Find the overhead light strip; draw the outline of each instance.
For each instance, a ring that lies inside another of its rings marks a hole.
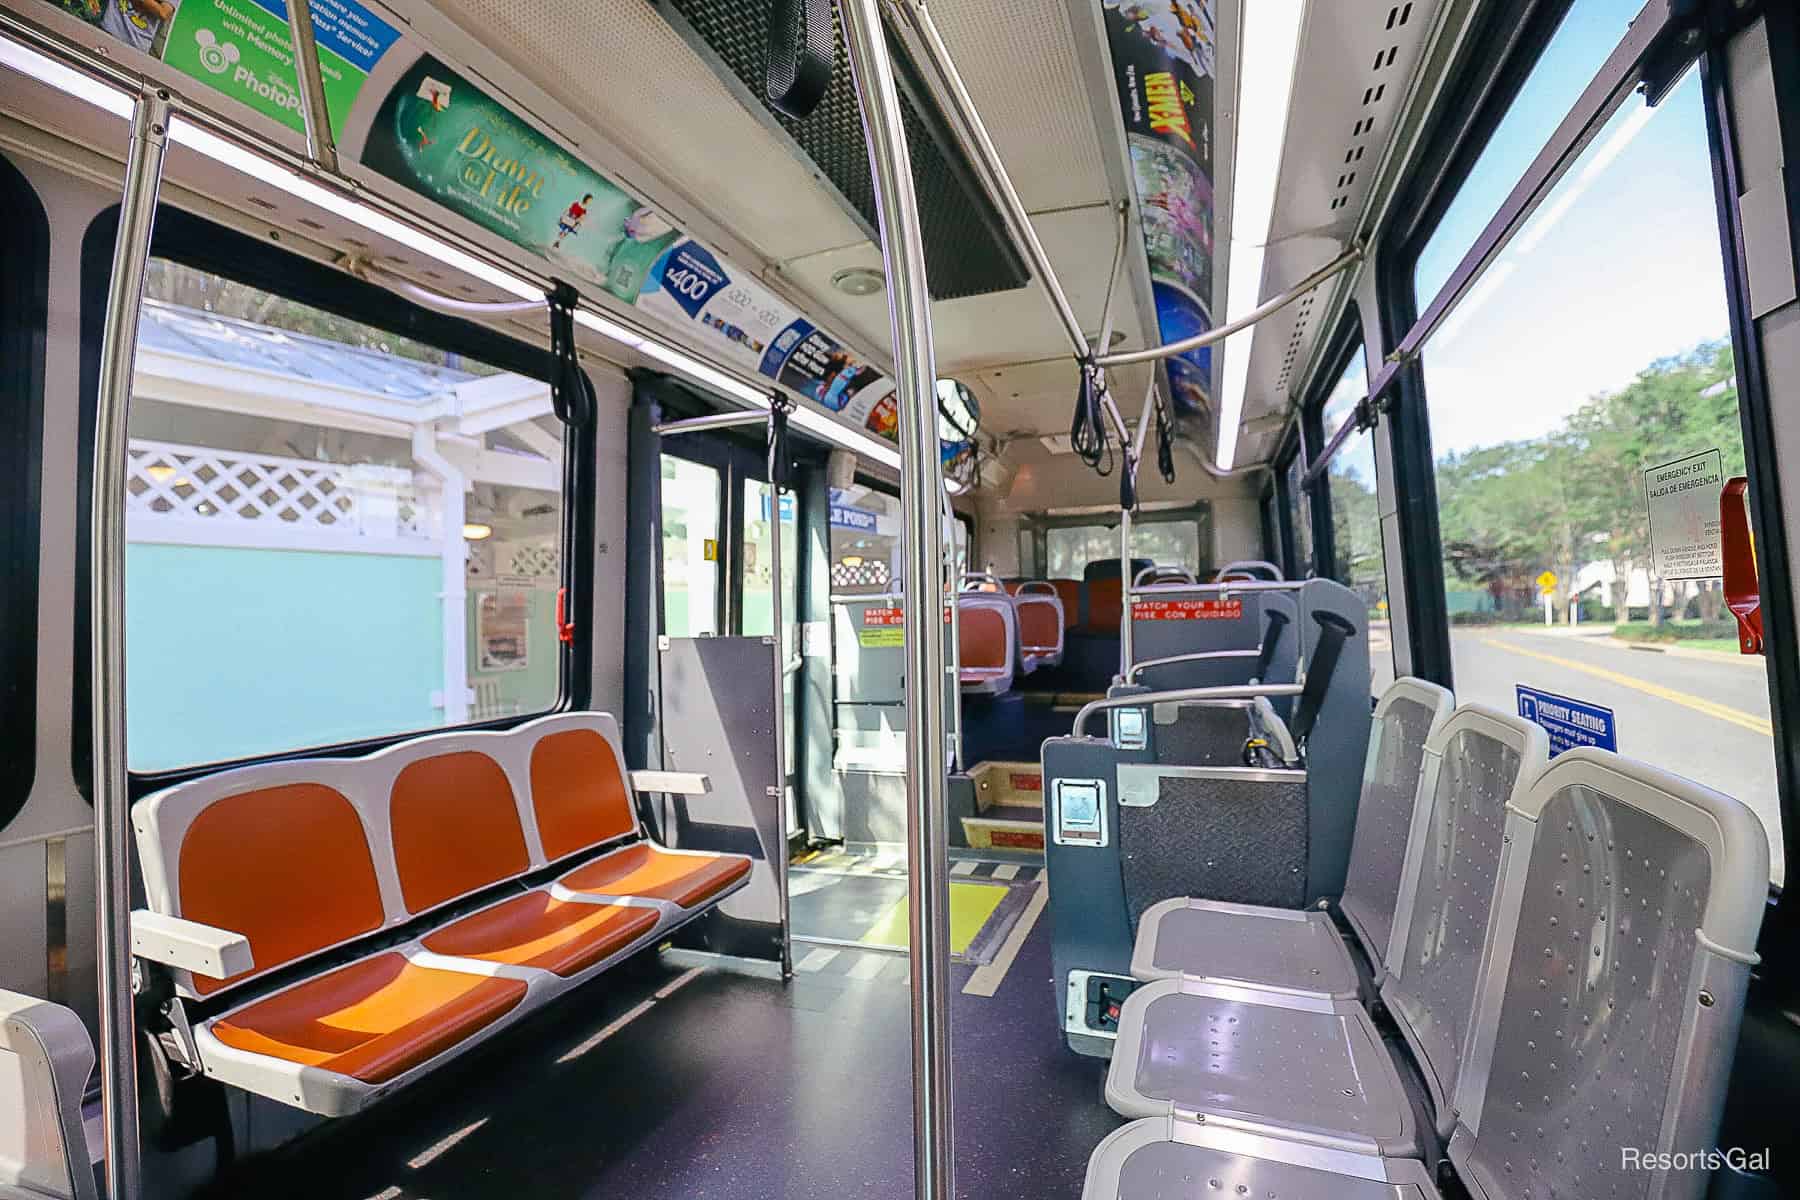
[[[1226,315],[1229,322],[1248,314],[1258,303],[1284,143],[1305,8],[1304,0],[1247,0],[1243,3],[1234,163]],[[1220,470],[1231,470],[1235,461],[1256,330],[1254,326],[1226,342],[1215,460]]]
[[[542,299],[545,289],[333,189],[325,186],[194,121],[177,116],[171,122],[171,140],[251,178],[398,243],[520,299]],[[598,312],[583,307],[574,314],[579,324],[733,399],[764,409],[769,406],[766,392],[712,366],[681,349],[640,333]],[[130,120],[136,100],[132,95],[12,39],[0,37],[0,63],[120,119]],[[846,427],[802,406],[790,416],[793,423],[825,440],[896,470],[900,465],[898,450],[889,444]]]

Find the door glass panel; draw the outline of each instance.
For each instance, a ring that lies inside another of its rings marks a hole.
[[[1700,78],[1692,71],[1656,109],[1632,99],[1613,116],[1424,352],[1424,368],[1457,698],[1515,710],[1517,683],[1613,709],[1619,750],[1733,795],[1759,814],[1769,833],[1776,882],[1783,874],[1770,700],[1763,658],[1738,655],[1734,624],[1704,554],[1673,560],[1657,541],[1646,492],[1646,471],[1685,459],[1695,464],[1683,478],[1706,479],[1715,514],[1721,481],[1746,469]]]
[[[717,635],[721,576],[720,517],[721,479],[717,469],[665,454],[661,461],[662,552],[664,632],[672,637]]]
[[[779,660],[783,672],[784,702],[786,797],[789,833],[799,830],[797,800],[791,781],[795,771],[796,737],[796,690],[799,629],[797,599],[798,530],[796,497],[790,492],[781,496],[781,594],[783,621]],[[742,530],[743,546],[743,635],[766,636],[772,631],[772,555],[769,510],[770,486],[763,481],[743,480]]]
[[[1328,471],[1328,490],[1336,562],[1331,567],[1330,576],[1359,594],[1367,607],[1372,691],[1379,696],[1394,679],[1384,555],[1377,491],[1373,435],[1366,431],[1353,434],[1332,459]],[[1360,350],[1353,353],[1349,364],[1323,406],[1322,427],[1331,432],[1348,420],[1368,389],[1364,354]]]

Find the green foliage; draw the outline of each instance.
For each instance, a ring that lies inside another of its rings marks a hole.
[[[1612,636],[1623,640],[1646,642],[1683,642],[1728,639],[1736,646],[1737,630],[1735,621],[1684,621],[1680,622],[1664,622],[1659,625],[1633,622],[1616,626]]]
[[[1624,585],[1632,569],[1649,567],[1651,551],[1643,477],[1646,468],[1709,449],[1720,448],[1727,477],[1745,472],[1730,341],[1716,341],[1650,364],[1624,389],[1590,398],[1549,435],[1447,454],[1438,461],[1436,478],[1440,529],[1449,577],[1487,589],[1504,619],[1516,619],[1538,603],[1535,578],[1547,569],[1566,582],[1584,563],[1611,558],[1619,578],[1609,605],[1622,605]]]

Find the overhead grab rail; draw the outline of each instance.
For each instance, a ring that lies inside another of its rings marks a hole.
[[[1305,688],[1298,684],[1233,685],[1176,689],[1137,693],[1094,700],[1087,703],[1077,713],[1072,729],[1072,737],[1082,737],[1089,721],[1099,712],[1122,708],[1136,708],[1161,704],[1190,703],[1223,700],[1253,700],[1259,697],[1277,698],[1300,696]]]
[[[339,176],[339,159],[330,120],[319,57],[316,49],[310,0],[287,0],[288,23],[298,78],[300,105],[309,158],[332,176]]]
[[[1238,319],[1191,337],[1147,349],[1100,354],[1094,361],[1101,369],[1175,357],[1186,352],[1211,346],[1251,327],[1296,301],[1360,260],[1365,253],[1360,243],[1353,245],[1287,290],[1259,305]]]

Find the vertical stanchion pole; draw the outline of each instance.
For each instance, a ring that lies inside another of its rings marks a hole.
[[[788,850],[789,827],[787,802],[788,786],[786,684],[788,673],[788,648],[784,640],[784,623],[781,513],[780,508],[782,472],[774,460],[777,448],[785,440],[776,438],[776,416],[772,409],[769,427],[770,451],[768,466],[769,470],[771,563],[771,609],[776,661],[773,704],[777,771],[778,835],[774,849],[781,927],[781,968],[783,979],[793,976],[793,967],[789,905]]]
[[[950,591],[949,608],[950,619],[949,642],[945,668],[948,681],[946,693],[951,721],[952,761],[956,772],[960,774],[965,770],[963,754],[963,725],[960,701],[960,605],[958,599],[963,581],[955,563],[954,538],[954,510],[947,491],[943,501],[946,565]]]
[[[936,421],[935,374],[924,251],[910,158],[878,0],[839,0],[843,30],[868,145],[887,280],[901,435],[901,496],[905,533],[904,610],[909,878],[909,913],[915,1189],[916,1200],[955,1200],[950,1054],[946,803],[947,781],[944,667],[942,480]]]
[[[1120,675],[1122,680],[1129,676],[1134,654],[1132,619],[1132,593],[1133,589],[1131,544],[1132,538],[1132,512],[1122,506],[1120,526],[1121,611],[1120,624]],[[1129,470],[1131,466],[1128,450],[1120,469]]]
[[[334,175],[338,174],[339,162],[324,89],[309,0],[287,0],[290,35],[293,48],[303,123],[308,145],[308,154],[313,163]]]
[[[102,341],[90,505],[92,796],[94,804],[98,925],[97,945],[106,1193],[109,1200],[139,1200],[141,1184],[130,939],[130,826],[125,729],[124,589],[125,493],[128,407],[133,376],[138,324],[171,111],[168,92],[146,88],[138,98],[133,115],[118,232],[109,282]]]

